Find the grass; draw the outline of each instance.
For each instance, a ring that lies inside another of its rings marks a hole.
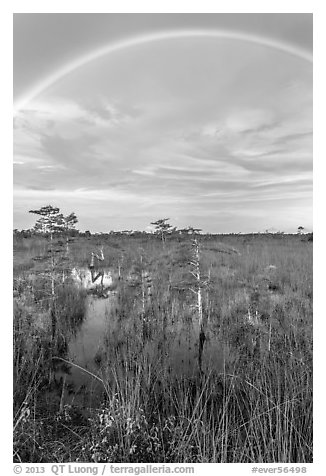
[[[204,316],[207,322],[204,352],[215,342],[219,343],[222,359],[220,367],[205,367],[204,371],[185,374],[175,372],[168,354],[175,339],[188,339],[185,329],[197,320],[193,296],[189,289],[191,277],[187,266],[189,239],[169,240],[163,249],[161,241],[155,239],[111,236],[102,240],[106,262],[116,273],[119,265],[123,279],[118,284],[116,325],[105,336],[99,354],[99,374],[103,382],[103,399],[95,408],[63,401],[65,383],[54,378],[58,365],[70,366],[56,357],[66,360],[67,345],[83,320],[86,296],[71,285],[58,285],[56,291],[56,328],[53,334],[46,281],[33,279],[33,254],[46,250],[46,242],[32,237],[15,244],[14,282],[16,301],[14,319],[14,460],[24,462],[221,462],[312,463],[312,243],[303,236],[259,235],[235,236],[201,237],[201,265],[203,276],[209,276],[209,283],[204,290]],[[71,247],[70,263],[74,265],[85,266],[91,251],[99,245],[98,238],[77,238]],[[143,268],[151,274],[153,286],[152,302],[143,313],[140,277]]]

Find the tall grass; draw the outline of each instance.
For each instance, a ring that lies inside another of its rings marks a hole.
[[[111,237],[104,245],[104,253],[113,268],[121,266],[122,279],[118,287],[116,324],[111,326],[103,342],[100,370],[103,383],[103,401],[99,407],[87,408],[63,402],[64,382],[59,383],[57,400],[49,392],[55,383],[53,377],[52,356],[65,356],[64,347],[69,339],[68,321],[73,329],[83,320],[83,297],[72,288],[63,286],[58,295],[58,327],[55,340],[51,339],[50,322],[40,282],[27,292],[21,282],[28,277],[21,270],[15,275],[21,285],[14,318],[15,424],[15,460],[39,462],[91,461],[132,462],[312,462],[312,245],[297,236],[224,236],[216,238],[202,237],[201,265],[203,274],[210,274],[210,284],[203,293],[203,310],[207,325],[206,352],[212,342],[218,342],[223,358],[219,367],[206,367],[201,373],[195,363],[194,370],[185,374],[174,372],[169,353],[176,338],[185,338],[182,323],[194,322],[193,299],[188,287],[187,244],[171,240],[163,250],[160,242],[153,240]],[[140,288],[129,284],[127,277],[142,265],[151,273],[153,285],[152,303],[145,316],[142,309]],[[71,251],[76,264],[84,265],[96,242],[81,239],[74,244]]]

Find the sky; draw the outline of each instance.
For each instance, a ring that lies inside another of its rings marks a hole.
[[[14,14],[14,227],[19,229],[32,227],[36,219],[27,211],[48,204],[59,207],[64,214],[75,212],[79,219],[79,229],[100,232],[122,229],[149,230],[151,222],[168,217],[172,226],[195,226],[212,233],[272,231],[295,232],[299,226],[312,231],[312,14]]]

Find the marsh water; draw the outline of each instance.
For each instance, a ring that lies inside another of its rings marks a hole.
[[[105,390],[104,386],[101,380],[110,386],[116,385],[120,377],[126,378],[126,372],[135,372],[140,369],[140,365],[145,365],[150,372],[158,368],[163,369],[174,376],[182,376],[193,377],[198,371],[199,339],[199,332],[198,323],[194,312],[189,312],[189,317],[182,319],[176,317],[158,322],[154,322],[149,319],[144,320],[138,315],[121,318],[117,293],[110,293],[109,297],[105,299],[92,296],[87,296],[85,316],[79,328],[71,336],[68,342],[63,364],[56,369],[56,380],[61,382],[61,396],[65,403],[80,403],[92,406],[97,404],[101,399]],[[203,371],[221,370],[223,360],[221,347],[218,341],[212,337],[205,341],[203,350],[201,367]]]

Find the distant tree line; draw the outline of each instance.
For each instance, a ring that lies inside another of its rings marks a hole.
[[[130,236],[134,237],[151,236],[157,236],[162,241],[163,247],[168,237],[188,236],[189,235],[194,236],[202,234],[202,229],[190,226],[178,229],[169,223],[170,218],[162,218],[150,223],[155,228],[150,231],[142,231],[129,229],[116,231],[112,230],[108,232],[93,233],[87,229],[84,233],[75,228],[78,221],[76,214],[73,212],[66,216],[60,213],[60,209],[51,205],[46,205],[37,210],[30,210],[29,212],[37,215],[40,217],[32,228],[19,230],[17,228],[13,230],[14,234],[27,238],[36,235],[42,235],[51,236],[59,234],[68,237],[74,236],[89,237],[94,236],[103,238],[107,236]],[[286,235],[283,231],[273,232],[267,229],[263,232],[243,233],[205,233],[204,236],[227,235],[248,235],[252,236],[268,234],[269,235]],[[300,225],[297,229],[297,234],[301,235],[304,234],[304,227]],[[313,235],[306,232],[305,235]]]

